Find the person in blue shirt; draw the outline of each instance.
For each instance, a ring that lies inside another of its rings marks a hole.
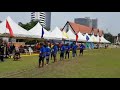
[[[40,43],[40,47],[39,60],[39,69],[41,65],[41,61],[42,63],[42,68],[44,65],[44,59],[46,55],[45,53],[46,51],[44,46],[43,43]]]
[[[58,48],[55,42],[52,49],[53,56],[54,58],[54,62],[58,61],[57,60],[56,56],[58,51]]]
[[[77,46],[75,42],[74,42],[72,46],[72,54],[74,58],[76,54],[77,57],[77,52],[76,51],[78,46]]]
[[[65,47],[63,43],[60,48],[60,60],[63,60],[64,59]]]
[[[68,42],[65,47],[66,52],[65,53],[65,60],[67,55],[68,55],[68,60],[69,58],[70,46]]]
[[[49,47],[47,43],[46,48],[46,64],[47,66],[49,62],[49,58],[51,51],[50,47]]]
[[[79,57],[82,53],[83,56],[83,52],[85,48],[85,47],[81,42],[80,48],[80,52]]]
[[[77,49],[78,47],[75,43],[75,54],[77,57]]]

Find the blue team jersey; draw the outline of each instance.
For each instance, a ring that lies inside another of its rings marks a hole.
[[[77,45],[73,45],[72,48],[73,50],[77,50],[78,45],[77,47]]]
[[[54,47],[53,45],[52,52],[56,54],[58,50],[58,47],[55,45]]]
[[[41,57],[45,57],[46,56],[45,52],[46,54],[46,50],[44,46],[43,45],[40,49],[40,55]]]
[[[84,45],[80,45],[80,49],[84,49],[86,47]]]
[[[66,51],[70,50],[70,46],[65,46]]]
[[[65,51],[65,46],[63,46],[65,45],[61,46],[60,50],[63,54]]]
[[[49,56],[51,51],[50,47],[46,47],[46,56]]]

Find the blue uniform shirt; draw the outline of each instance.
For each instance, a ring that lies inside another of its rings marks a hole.
[[[77,45],[73,45],[72,48],[73,50],[77,50],[78,45],[77,47]]]
[[[54,45],[52,51],[55,55],[57,53],[58,49],[59,48],[55,45],[55,47]]]
[[[82,43],[80,46],[80,49],[84,49],[85,47]]]
[[[65,51],[65,46],[63,44],[60,49],[61,53],[64,53]]]
[[[65,46],[66,51],[69,51],[70,50],[70,46],[68,45],[69,46]]]
[[[50,47],[46,47],[46,56],[49,56],[51,51]]]
[[[40,49],[40,57],[45,57],[46,56],[45,51],[46,53],[46,50],[44,46],[43,45]]]

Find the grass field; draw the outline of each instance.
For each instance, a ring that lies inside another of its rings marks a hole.
[[[6,62],[0,62],[0,77],[3,78],[120,78],[120,49],[101,49],[97,50],[88,50],[84,52],[84,56],[78,56],[72,59],[70,56],[70,60],[59,61],[55,63],[51,63],[54,61],[52,60],[50,60],[50,64],[49,65],[44,67],[45,68],[38,68],[38,55],[34,56],[23,56],[21,60],[22,61],[13,61],[12,59],[8,59],[4,61]],[[58,61],[59,59],[59,54],[58,56]]]

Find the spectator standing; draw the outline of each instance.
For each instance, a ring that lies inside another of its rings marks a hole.
[[[0,59],[3,63],[4,61],[4,49],[5,47],[3,41],[2,44],[0,46]]]

